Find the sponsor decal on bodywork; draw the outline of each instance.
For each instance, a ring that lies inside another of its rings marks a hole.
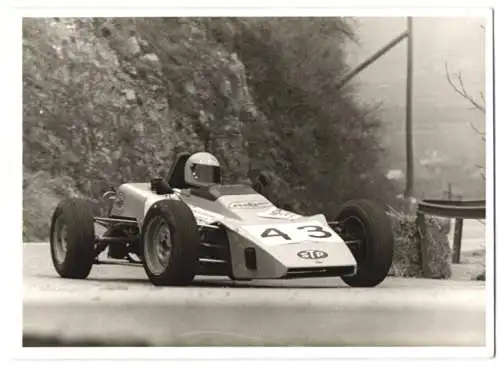
[[[285,210],[273,207],[274,208],[272,208],[256,215],[262,218],[280,219],[289,220],[291,221],[296,220],[303,217],[299,215]]]
[[[250,200],[248,201],[239,201],[233,202],[228,205],[228,208],[233,209],[261,209],[271,207],[272,205],[271,203],[267,201]]]
[[[329,257],[327,253],[321,250],[302,250],[297,253],[297,256],[303,259],[311,260],[315,260],[324,258]]]
[[[221,220],[223,216],[212,212],[207,210],[202,209],[196,206],[189,205],[198,224],[199,225],[209,225]]]

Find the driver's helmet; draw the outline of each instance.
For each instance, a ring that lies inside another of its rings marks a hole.
[[[192,185],[203,185],[220,183],[220,164],[216,157],[209,153],[205,152],[199,152],[190,156],[186,162],[185,167],[185,182]]]

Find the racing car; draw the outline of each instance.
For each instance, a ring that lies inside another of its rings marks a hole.
[[[210,276],[226,276],[233,280],[278,279],[313,277],[340,277],[348,285],[354,287],[373,287],[381,283],[387,275],[392,262],[393,238],[391,223],[382,205],[365,199],[349,201],[343,205],[334,221],[328,221],[323,214],[305,216],[279,208],[249,184],[222,184],[221,179],[221,167],[217,158],[208,152],[181,153],[165,178],[153,178],[148,182],[124,183],[104,194],[103,199],[108,203],[105,212],[99,212],[94,203],[80,198],[67,198],[59,203],[51,217],[50,236],[51,258],[56,271],[63,278],[83,279],[88,277],[94,265],[106,263],[131,264],[143,267],[151,283],[158,286],[188,286],[197,275]]]

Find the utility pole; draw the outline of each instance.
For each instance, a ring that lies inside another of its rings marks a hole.
[[[364,69],[369,66],[397,45],[409,35],[407,30],[396,37],[379,50],[372,55],[368,58],[346,75],[339,80],[336,84],[336,87],[339,89],[346,85],[349,81],[360,73]]]
[[[413,98],[412,94],[413,84],[413,21],[412,17],[407,17],[407,30],[396,37],[375,53],[368,58],[355,68],[344,76],[336,83],[336,87],[340,89],[363,70],[381,57],[403,40],[407,38],[407,63],[406,86],[406,119],[405,128],[406,166],[406,186],[404,194],[405,198],[409,198],[413,196],[414,192],[414,165],[413,142],[412,111],[412,104]]]
[[[412,113],[412,103],[413,73],[413,21],[412,17],[407,17],[407,64],[406,87],[406,181],[405,198],[409,198],[413,196],[414,184],[414,168],[413,145]]]

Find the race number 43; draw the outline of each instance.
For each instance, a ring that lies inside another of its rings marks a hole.
[[[284,244],[288,242],[294,242],[310,240],[314,241],[331,240],[333,233],[331,229],[317,223],[299,224],[274,225],[265,226],[261,225],[248,228],[254,235],[258,235],[260,240],[264,243],[272,245],[273,244]]]

